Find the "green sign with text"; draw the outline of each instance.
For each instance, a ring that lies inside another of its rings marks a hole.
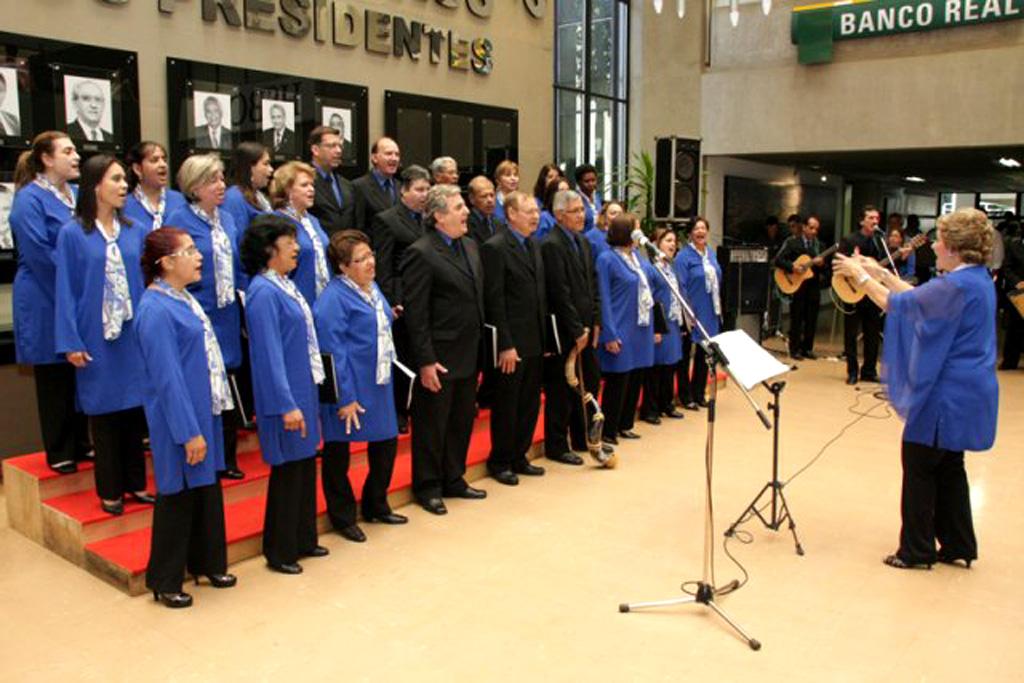
[[[842,2],[828,2],[794,8],[791,21],[791,40],[798,48],[798,55],[800,64],[813,64],[831,62],[834,41],[859,39],[982,24],[1024,18],[1024,0],[846,0]]]

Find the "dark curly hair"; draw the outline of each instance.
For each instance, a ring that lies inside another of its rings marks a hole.
[[[274,214],[260,214],[254,218],[245,232],[240,244],[240,257],[244,268],[251,275],[256,275],[266,268],[268,260],[272,255],[275,244],[278,238],[285,236],[296,237],[296,231],[294,223],[287,218]]]

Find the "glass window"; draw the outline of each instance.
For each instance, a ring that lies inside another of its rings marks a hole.
[[[402,160],[405,165],[417,164],[427,168],[432,160],[432,136],[433,128],[431,111],[407,108],[399,108],[397,114],[397,142],[401,150]]]
[[[584,22],[585,0],[557,0],[556,43],[557,47],[556,68],[556,83],[563,86],[581,89],[584,87]]]
[[[1008,213],[1015,213],[1017,205],[1017,197],[1016,193],[980,193],[978,200],[978,208],[986,211],[990,218],[994,220],[1001,219]]]
[[[564,164],[568,175],[572,175],[572,170],[584,160],[583,117],[583,95],[571,91],[559,90],[556,104],[557,112],[556,134],[558,142],[557,149],[557,159],[560,164]]]

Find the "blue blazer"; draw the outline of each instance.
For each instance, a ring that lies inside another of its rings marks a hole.
[[[157,493],[166,495],[217,483],[217,471],[224,468],[223,428],[220,416],[213,415],[208,366],[204,343],[203,325],[186,303],[174,299],[154,289],[147,289],[142,295],[136,318],[137,344],[143,360],[143,379],[142,386],[145,414],[148,423]],[[206,459],[192,466],[187,463],[184,444],[199,434],[204,437],[208,448]]]
[[[378,327],[374,308],[339,278],[334,277],[321,295],[313,309],[322,353],[332,353],[341,401],[336,404],[321,404],[320,409],[324,441],[370,442],[387,440],[397,436],[397,422],[393,387],[391,383],[379,386],[376,382],[377,337]],[[344,421],[338,417],[337,409],[356,400],[367,411],[359,416],[360,430],[353,429],[351,434],[346,434]],[[393,318],[390,306],[385,299],[384,304],[390,327]],[[375,282],[372,286],[380,292]]]
[[[985,266],[973,265],[933,279],[909,291],[890,294],[886,319],[882,361],[883,377],[890,402],[905,422],[903,440],[953,451],[990,449],[994,443],[998,413],[998,385],[996,377],[996,297],[991,279]]]
[[[73,217],[72,211],[55,196],[33,182],[16,191],[9,218],[17,251],[18,265],[13,284],[13,322],[17,363],[25,364],[50,364],[65,362],[64,357],[56,352],[54,331],[56,267],[55,254],[60,228]],[[77,188],[72,186],[73,192],[77,198]]]
[[[302,225],[287,214],[278,211],[277,214],[291,221],[295,226],[297,233],[297,241],[300,247],[297,266],[288,276],[293,280],[311,308],[316,300],[315,250],[313,244]],[[331,273],[326,251],[330,240],[317,218],[311,214],[307,214],[323,246],[324,252],[324,261],[328,268],[326,272]]]
[[[542,210],[539,221],[538,227],[535,233],[532,237],[537,244],[541,240],[557,226],[557,222],[553,214],[546,210]]]
[[[652,366],[654,362],[654,333],[653,329],[654,313],[652,309],[650,323],[642,327],[637,324],[638,311],[637,302],[639,286],[639,276],[630,268],[616,251],[609,249],[597,258],[596,267],[601,304],[601,325],[598,353],[601,370],[605,372],[621,373]],[[620,340],[622,348],[618,354],[612,354],[605,349],[604,343]],[[650,284],[653,275],[650,265],[641,257],[640,262]]]
[[[189,291],[198,301],[210,319],[220,345],[225,365],[228,369],[235,369],[242,363],[240,308],[239,298],[225,308],[217,308],[213,251],[210,227],[186,205],[167,217],[167,224],[184,229],[188,232],[203,257],[201,280],[189,286]],[[248,280],[242,268],[238,250],[239,236],[231,215],[221,209],[220,214],[221,223],[233,245],[235,285],[237,290],[245,290]]]
[[[318,389],[313,380],[307,346],[307,326],[300,306],[275,284],[260,274],[252,278],[247,293],[246,314],[258,435],[264,461],[274,466],[315,456],[320,439]],[[285,431],[281,416],[296,409],[302,410],[307,430],[306,439],[297,431]]]
[[[653,264],[650,268],[653,272],[650,278],[651,285],[655,302],[661,305],[667,322],[668,332],[662,335],[662,339],[660,343],[655,344],[654,355],[654,365],[674,365],[682,359],[682,332],[680,324],[669,317],[673,296],[664,275]]]
[[[133,310],[133,318],[124,322],[120,336],[109,342],[103,338],[102,307],[105,278],[106,242],[98,228],[86,233],[77,219],[71,219],[61,230],[58,240],[56,258],[55,342],[59,354],[85,350],[93,358],[84,368],[76,369],[76,394],[82,411],[91,416],[142,406],[142,359],[135,338],[136,333],[134,315],[144,288],[141,266],[141,254],[146,232],[140,227],[123,224],[117,242],[124,262]]]
[[[154,217],[133,194],[129,194],[123,211],[124,215],[133,221],[134,225],[142,228],[147,233],[152,231]],[[188,202],[180,192],[168,188],[166,192],[162,226],[168,226],[167,218],[180,208],[187,208]]]
[[[233,185],[226,191],[223,203],[220,208],[222,213],[230,214],[234,224],[240,240],[253,218],[264,212],[253,206],[246,200],[241,190],[238,186]]]
[[[583,236],[589,241],[592,247],[591,250],[595,260],[602,254],[610,249],[607,240],[607,232],[596,228],[585,232]]]
[[[691,304],[695,315],[711,336],[717,335],[720,330],[720,318],[715,315],[712,294],[706,290],[702,257],[691,244],[687,244],[675,258],[676,274],[684,294]],[[708,244],[706,247],[712,264],[717,273],[721,292],[722,272],[713,250]],[[699,329],[695,327],[692,331],[693,342],[701,342],[704,338]]]
[[[596,219],[603,207],[603,201],[600,191],[595,190],[594,195],[594,201],[593,205],[584,197],[583,201],[585,213],[584,233],[588,233],[596,227]],[[581,198],[584,196],[580,193]]]

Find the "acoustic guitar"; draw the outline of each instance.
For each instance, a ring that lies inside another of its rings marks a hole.
[[[837,273],[833,275],[831,283],[833,289],[840,300],[847,304],[856,304],[866,295],[866,291],[851,278]],[[909,252],[924,244],[928,241],[927,235],[922,233],[914,237],[897,251],[904,251]]]
[[[808,254],[802,254],[793,261],[793,272],[788,272],[782,268],[774,268],[774,280],[779,290],[786,295],[793,295],[805,281],[815,276],[811,262],[815,258]],[[825,259],[838,249],[840,245],[836,244],[820,253],[818,257]]]

